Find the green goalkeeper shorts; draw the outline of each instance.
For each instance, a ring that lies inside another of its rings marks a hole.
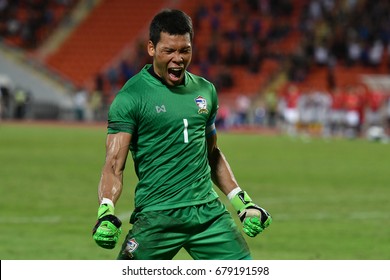
[[[137,214],[132,228],[127,235],[117,259],[127,260],[131,259],[136,260],[170,260],[178,253],[181,248],[185,249],[194,260],[229,260],[252,259],[246,242],[232,217],[220,200],[218,199],[206,204],[168,210],[141,212]]]

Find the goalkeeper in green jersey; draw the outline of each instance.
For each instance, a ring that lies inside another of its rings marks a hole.
[[[106,143],[106,157],[98,189],[99,206],[97,223],[93,229],[93,238],[100,247],[113,249],[121,236],[121,222],[115,215],[115,205],[121,194],[123,187],[123,174],[129,150],[134,162],[135,172],[139,180],[135,189],[134,201],[135,208],[130,218],[132,226],[121,247],[118,258],[139,260],[156,259],[172,259],[181,248],[185,249],[193,259],[251,259],[250,252],[241,231],[213,188],[213,183],[229,198],[241,221],[243,231],[249,236],[254,237],[270,225],[272,219],[268,212],[254,203],[246,192],[240,188],[226,159],[217,145],[217,137],[214,122],[217,113],[218,103],[216,89],[212,83],[187,71],[192,57],[193,32],[191,19],[183,12],[176,10],[163,10],[154,17],[150,25],[147,53],[153,58],[153,64],[147,65],[124,85],[111,104],[108,116],[108,131]]]

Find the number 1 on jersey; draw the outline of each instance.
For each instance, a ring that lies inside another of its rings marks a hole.
[[[189,142],[188,139],[188,129],[187,131],[188,125],[188,121],[187,119],[183,119],[184,127],[183,136],[184,134],[184,143],[188,143]]]

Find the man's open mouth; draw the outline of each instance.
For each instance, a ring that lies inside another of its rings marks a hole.
[[[169,68],[168,71],[169,76],[171,80],[175,81],[179,79],[180,79],[181,76],[183,72],[183,68]]]

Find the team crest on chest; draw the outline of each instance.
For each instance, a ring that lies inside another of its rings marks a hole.
[[[207,100],[201,96],[198,96],[195,100],[196,105],[199,107],[198,114],[206,114],[208,113],[207,104]]]

